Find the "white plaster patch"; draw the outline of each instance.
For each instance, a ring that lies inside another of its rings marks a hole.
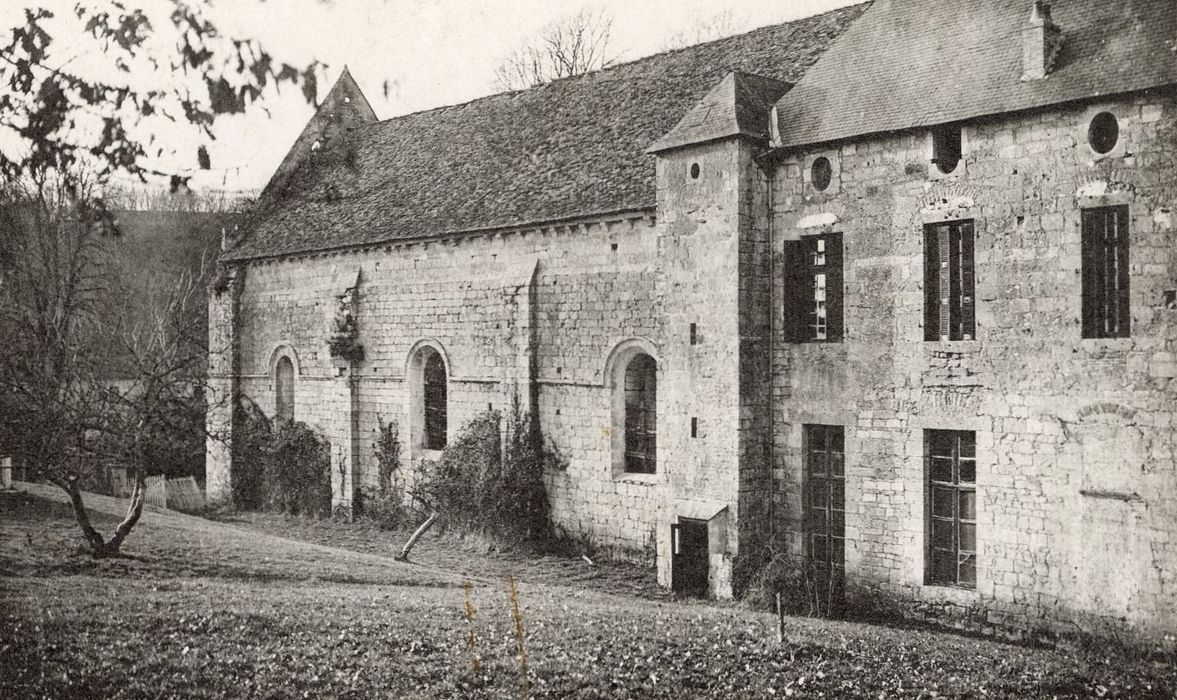
[[[798,228],[805,229],[834,225],[839,221],[838,216],[832,212],[820,212],[822,213],[812,214],[801,218],[797,225]]]
[[[975,205],[975,201],[971,196],[963,195],[956,195],[947,197],[932,199],[926,201],[922,212],[929,213],[972,209]]]
[[[1154,224],[1159,228],[1165,230],[1172,230],[1172,213],[1170,209],[1162,208],[1155,211],[1153,215]]]
[[[1094,180],[1083,183],[1076,192],[1076,197],[1097,197],[1102,196],[1108,192],[1108,183],[1104,180]]]

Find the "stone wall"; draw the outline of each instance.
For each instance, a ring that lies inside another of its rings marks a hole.
[[[1045,627],[1059,632],[1121,625],[1156,634],[1177,629],[1177,472],[1173,423],[1177,414],[1177,309],[1163,300],[1177,284],[1177,246],[1172,221],[1177,195],[1177,101],[1168,93],[979,120],[964,124],[964,160],[951,175],[940,175],[930,162],[928,134],[919,130],[793,153],[773,169],[774,275],[782,280],[784,242],[806,233],[841,231],[845,242],[845,341],[792,345],[781,338],[784,296],[779,285],[774,296],[775,495],[779,525],[792,534],[794,553],[803,556],[801,427],[808,422],[846,426],[846,562],[849,592],[861,604],[897,603],[910,613],[983,630]],[[925,429],[976,430],[979,553],[976,590],[925,585],[926,519]],[[1131,338],[1097,340],[1080,338],[1080,212],[1083,207],[1125,203],[1130,207]],[[974,219],[976,228],[976,340],[923,341],[923,225],[950,219]],[[1086,143],[1089,118],[1104,109],[1119,118],[1119,144],[1100,157]],[[809,165],[824,154],[835,164],[831,187],[819,193],[809,181]]]
[[[251,262],[243,266],[243,283],[236,319],[240,392],[256,401],[269,416],[274,414],[273,366],[279,354],[289,354],[296,367],[295,418],[319,429],[332,441],[334,470],[351,460],[352,490],[377,484],[373,445],[381,422],[398,421],[405,465],[432,455],[416,442],[411,356],[424,343],[440,349],[448,369],[448,430],[451,441],[472,418],[489,407],[509,413],[514,395],[535,398],[542,431],[562,466],[547,473],[554,518],[567,533],[648,560],[663,500],[659,484],[614,476],[612,390],[605,365],[618,346],[637,339],[655,350],[661,333],[655,290],[656,239],[651,215],[638,213],[582,224],[386,246],[372,249]],[[365,359],[351,366],[330,357],[326,343],[340,295],[359,275],[358,326]],[[350,498],[337,487],[337,505]],[[346,417],[354,404],[355,425]],[[214,470],[226,471],[227,456]]]

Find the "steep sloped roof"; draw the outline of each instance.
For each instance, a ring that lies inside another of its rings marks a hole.
[[[1053,19],[1062,31],[1063,46],[1052,71],[1043,79],[1022,81],[1022,29],[1028,21],[1033,3],[1029,0],[877,0],[777,104],[782,141],[786,146],[837,140],[861,135],[936,124],[1177,83],[1177,3],[1173,0],[1065,0],[1053,3]]]
[[[760,139],[768,139],[768,114],[774,102],[789,89],[790,83],[761,76],[735,72],[729,74],[694,106],[670,131],[647,150],[650,154],[674,148],[739,135]]]
[[[672,128],[684,113],[731,71],[753,72],[774,80],[794,82],[866,7],[859,5],[655,56],[523,91],[511,92],[370,124],[352,124],[303,158],[282,181],[267,188],[251,231],[228,255],[228,259],[269,256],[550,221],[655,207],[655,158],[643,151]]]

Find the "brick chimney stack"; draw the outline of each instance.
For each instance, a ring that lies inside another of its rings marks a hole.
[[[1043,79],[1050,72],[1062,46],[1062,34],[1058,26],[1052,20],[1050,3],[1045,0],[1035,0],[1028,20],[1022,30],[1023,58],[1023,72],[1021,81]]]

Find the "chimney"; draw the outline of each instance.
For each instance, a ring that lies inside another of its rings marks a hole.
[[[1028,20],[1022,29],[1023,69],[1021,80],[1026,81],[1044,78],[1050,72],[1062,46],[1062,34],[1059,28],[1052,20],[1050,3],[1045,0],[1035,0]]]

